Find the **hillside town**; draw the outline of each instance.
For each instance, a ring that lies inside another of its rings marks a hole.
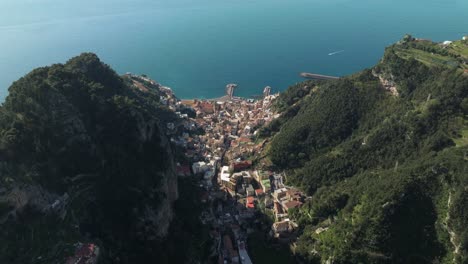
[[[167,124],[167,132],[173,143],[184,151],[186,160],[177,164],[177,173],[179,177],[195,177],[203,190],[199,198],[200,202],[207,205],[201,216],[202,223],[210,228],[210,235],[214,243],[212,254],[217,256],[219,263],[238,263],[247,264],[252,263],[247,242],[248,236],[254,232],[262,232],[272,240],[287,245],[294,243],[297,224],[288,218],[288,210],[302,206],[306,198],[301,191],[284,185],[284,173],[271,171],[261,164],[256,164],[256,156],[263,152],[267,140],[258,140],[256,136],[258,129],[279,117],[272,109],[272,103],[279,94],[271,94],[271,88],[266,86],[261,99],[246,99],[234,96],[235,84],[229,84],[226,88],[226,95],[220,98],[211,100],[178,100],[170,88],[159,85],[160,101],[175,112],[179,117],[180,122]],[[156,85],[153,81],[144,77],[132,76],[135,85],[141,88],[140,82]],[[264,220],[266,215],[269,221]]]

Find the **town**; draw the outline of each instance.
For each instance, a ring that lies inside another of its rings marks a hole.
[[[220,98],[211,100],[178,100],[169,87],[159,86],[160,101],[175,112],[179,116],[178,122],[167,123],[167,132],[173,144],[182,149],[186,159],[176,165],[178,177],[196,177],[202,190],[199,200],[207,206],[200,217],[201,222],[209,227],[213,242],[212,255],[217,257],[219,263],[238,263],[247,264],[252,263],[248,248],[247,237],[254,232],[261,232],[278,243],[286,245],[293,245],[297,224],[288,217],[288,211],[301,206],[307,198],[300,190],[286,186],[283,182],[285,173],[272,171],[261,163],[256,165],[256,158],[264,149],[268,140],[258,140],[256,135],[258,129],[279,117],[272,109],[272,103],[279,94],[271,94],[271,87],[265,87],[261,99],[246,99],[233,96],[237,84],[228,84],[226,88],[226,95]],[[153,81],[145,77],[132,75],[134,85],[140,89],[145,89],[142,84],[159,85]],[[264,221],[265,216],[271,221]]]

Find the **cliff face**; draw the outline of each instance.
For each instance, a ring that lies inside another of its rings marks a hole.
[[[62,263],[77,252],[93,249],[104,263],[141,263],[145,260],[151,260],[150,250],[152,245],[157,246],[167,234],[173,214],[172,205],[178,196],[173,150],[164,130],[166,121],[177,118],[159,103],[158,91],[150,86],[144,93],[119,76],[93,54],[84,54],[63,64],[37,69],[13,84],[9,90],[9,95],[0,110],[0,245],[0,263]]]
[[[156,192],[162,194],[166,198],[156,208],[148,205],[144,207],[143,216],[140,220],[139,226],[144,228],[140,234],[151,240],[155,240],[167,237],[172,218],[174,217],[173,206],[174,201],[176,201],[178,197],[178,185],[175,167],[174,157],[169,140],[165,137],[161,137],[160,146],[166,153],[165,158],[165,162],[167,165],[164,170],[160,171],[157,175],[162,179]],[[152,137],[151,125],[145,125],[142,127],[150,128],[149,131],[140,130],[142,140],[153,138]],[[164,131],[159,127],[158,135],[163,135]],[[146,224],[148,221],[150,224]]]

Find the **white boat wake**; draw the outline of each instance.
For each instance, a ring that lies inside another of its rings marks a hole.
[[[339,51],[334,52],[327,54],[330,56],[332,56],[343,52],[346,50],[341,50]]]

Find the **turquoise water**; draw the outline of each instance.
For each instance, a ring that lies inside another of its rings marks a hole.
[[[239,83],[237,94],[245,96],[261,93],[264,86],[269,85],[277,92],[302,79],[298,75],[302,70],[330,75],[345,75],[373,65],[380,59],[385,47],[401,38],[406,33],[436,40],[457,39],[468,33],[468,1],[464,0],[241,0],[200,0],[196,1],[180,0],[153,1],[145,0],[0,0],[0,102],[4,99],[12,82],[36,67],[61,62],[82,52],[89,51],[97,53],[101,59],[120,73],[130,72],[148,75],[165,85],[172,87],[180,98],[209,98],[223,95],[226,83]],[[331,56],[327,55],[334,52],[339,52]]]

